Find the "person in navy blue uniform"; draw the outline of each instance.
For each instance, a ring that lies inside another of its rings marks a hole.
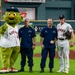
[[[47,21],[47,25],[48,23],[47,27],[43,28],[40,35],[40,41],[42,49],[41,56],[42,56],[40,66],[41,70],[40,73],[44,72],[45,65],[47,56],[48,52],[49,54],[49,71],[52,73],[53,72],[52,69],[54,67],[54,63],[55,51],[56,45],[55,44],[57,37],[57,29],[54,27],[52,27],[53,23],[52,17],[51,19],[50,17]]]
[[[20,28],[19,31],[19,37],[21,40],[21,42],[20,47],[21,45],[20,49],[21,55],[21,67],[19,71],[19,72],[23,72],[24,71],[24,67],[26,64],[26,57],[27,55],[28,59],[29,72],[32,72],[33,62],[33,50],[35,49],[36,37],[35,30],[28,24],[30,23],[29,19],[25,19],[25,23],[24,27]]]

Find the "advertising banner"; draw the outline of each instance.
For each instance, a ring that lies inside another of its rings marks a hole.
[[[18,8],[20,12],[20,13],[23,17],[23,19],[28,18],[32,20],[35,20],[35,8]]]

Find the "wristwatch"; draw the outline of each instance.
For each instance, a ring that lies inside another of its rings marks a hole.
[[[36,46],[36,44],[32,44],[35,46]]]

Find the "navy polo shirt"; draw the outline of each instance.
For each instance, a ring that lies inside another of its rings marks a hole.
[[[54,27],[50,28],[46,27],[42,29],[40,36],[45,39],[43,39],[43,43],[45,47],[46,48],[50,48],[55,47],[55,43],[53,44],[50,43],[51,40],[55,40],[56,37],[57,39],[57,29]]]
[[[21,38],[21,44],[20,42],[21,47],[27,48],[31,48],[33,44],[32,39],[33,38],[36,36],[35,31],[34,29],[30,27],[25,27],[25,26],[19,29],[19,38]]]

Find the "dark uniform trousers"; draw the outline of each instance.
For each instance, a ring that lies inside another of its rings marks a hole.
[[[28,66],[31,67],[33,66],[33,50],[30,48],[21,48],[21,52],[20,50],[21,54],[21,67],[24,67],[26,64],[26,55],[28,58]]]
[[[54,62],[55,52],[55,48],[44,48],[43,50],[42,48],[42,53],[41,54],[42,58],[41,59],[40,68],[45,68],[46,60],[48,54],[49,52],[49,67],[51,70],[54,66]]]

